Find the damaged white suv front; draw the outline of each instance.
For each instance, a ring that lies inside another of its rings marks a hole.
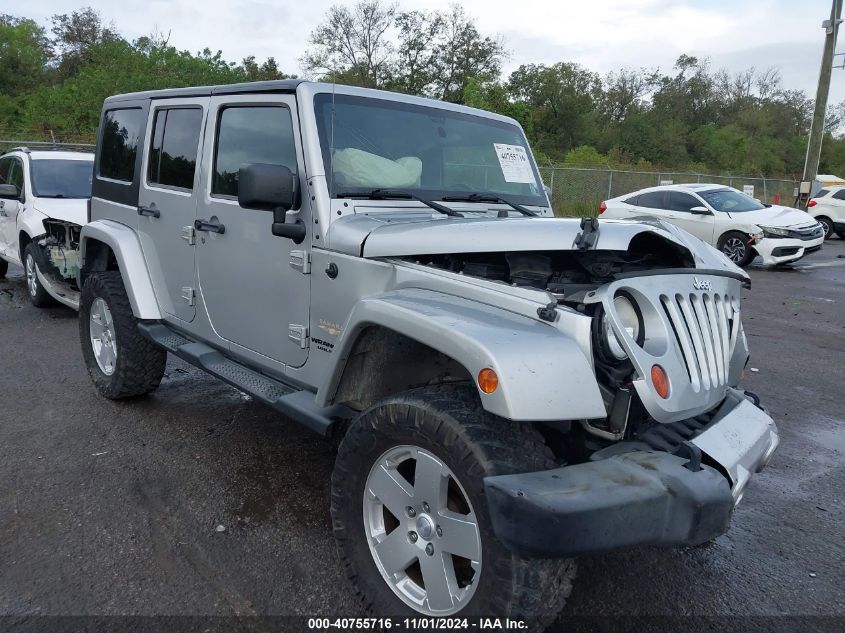
[[[25,271],[28,297],[36,307],[44,307],[57,302],[77,310],[79,293],[77,283],[79,264],[79,240],[81,228],[87,221],[93,169],[93,154],[75,151],[37,150],[21,147],[0,155],[0,277],[4,276],[9,263],[21,265]]]

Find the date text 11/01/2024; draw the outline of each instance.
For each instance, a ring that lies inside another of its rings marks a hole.
[[[424,630],[527,630],[527,622],[519,619],[501,618],[439,618],[435,617],[425,618],[391,618],[308,618],[308,630],[338,630],[345,631],[370,629],[374,630],[395,629],[399,631]]]

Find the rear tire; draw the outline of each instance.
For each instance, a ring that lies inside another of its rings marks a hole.
[[[4,259],[0,258],[0,279],[1,279],[5,278],[8,268],[8,262]]]
[[[468,386],[438,385],[410,391],[378,402],[354,420],[340,445],[332,478],[331,507],[333,528],[342,564],[364,606],[377,616],[476,615],[530,619],[542,628],[552,622],[570,594],[576,570],[574,560],[524,559],[509,552],[494,536],[485,499],[483,478],[489,475],[550,469],[556,465],[540,434],[530,425],[507,421],[483,411],[475,390]],[[477,547],[478,559],[453,553],[462,547],[449,539],[455,531],[449,519],[458,509],[477,529],[469,551]],[[401,476],[402,486],[415,490],[409,506],[420,506],[410,513],[403,507],[406,499],[374,493],[385,483],[376,483],[380,468],[389,474],[391,485]],[[446,568],[445,583],[425,583],[434,560],[434,569]],[[386,552],[401,552],[377,563],[377,546],[394,536]],[[444,491],[442,500],[425,504],[433,489]],[[442,470],[422,471],[419,464],[441,463]],[[380,571],[393,561],[397,571]],[[442,526],[442,530],[431,536],[431,525]],[[383,532],[375,535],[372,529],[374,522]],[[434,609],[435,601],[446,608]],[[426,472],[438,474],[422,479]]]
[[[838,230],[837,235],[839,238],[840,239],[845,240],[845,231],[839,231]]]
[[[119,271],[106,271],[90,274],[85,281],[80,300],[79,329],[83,355],[88,372],[98,392],[108,399],[120,399],[147,394],[157,388],[163,376],[167,353],[139,333],[138,322],[134,315]]]
[[[742,232],[736,231],[730,231],[722,236],[718,242],[718,248],[724,254],[734,263],[738,266],[745,267],[754,259],[755,255],[753,250],[748,243],[748,236]]]
[[[25,279],[27,288],[27,292],[31,302],[35,306],[40,308],[47,307],[57,304],[56,300],[49,294],[43,286],[38,278],[37,271],[37,260],[36,250],[38,247],[34,242],[30,241],[26,246],[24,250],[24,261]]]
[[[820,216],[815,218],[822,226],[824,229],[825,239],[829,239],[833,236],[834,232],[834,225],[831,219],[824,216]]]

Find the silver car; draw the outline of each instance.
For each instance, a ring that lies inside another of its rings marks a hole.
[[[106,99],[100,122],[90,222],[82,229],[80,331],[83,354],[94,385],[105,398],[120,399],[144,395],[160,385],[168,352],[209,372],[339,445],[331,487],[331,516],[341,565],[365,604],[378,615],[491,615],[546,619],[563,607],[580,554],[648,544],[678,547],[706,542],[725,532],[752,475],[766,464],[777,446],[777,429],[756,396],[737,387],[749,356],[741,319],[740,294],[749,277],[719,252],[669,224],[555,219],[522,128],[512,119],[472,108],[390,93],[300,80],[125,94]]]

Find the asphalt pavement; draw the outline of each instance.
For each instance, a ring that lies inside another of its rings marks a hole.
[[[12,267],[0,286],[0,612],[0,627],[39,621],[29,616],[104,615],[294,615],[349,616],[361,613],[337,561],[328,511],[333,446],[221,382],[171,358],[161,387],[148,397],[129,402],[113,403],[96,395],[85,370],[80,350],[76,313],[63,307],[36,309],[28,303],[21,268]],[[776,623],[793,622],[799,631],[845,625],[845,608],[845,416],[843,405],[845,342],[845,240],[830,240],[822,250],[791,267],[769,270],[751,266],[752,289],[743,292],[743,318],[753,355],[744,386],[760,395],[780,427],[782,445],[767,469],[753,478],[728,533],[705,547],[683,550],[643,549],[581,558],[572,598],[552,630],[567,631],[567,622],[603,623],[606,629],[639,631],[660,616],[710,617],[711,629],[770,627]]]

